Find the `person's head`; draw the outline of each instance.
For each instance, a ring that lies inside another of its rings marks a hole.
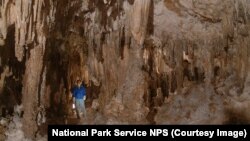
[[[82,85],[82,81],[81,80],[77,80],[77,86],[80,87]]]

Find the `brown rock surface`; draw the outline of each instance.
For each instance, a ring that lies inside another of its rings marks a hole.
[[[70,90],[74,85],[76,80],[80,78],[88,85],[86,104],[89,118],[80,123],[89,124],[214,124],[237,123],[250,123],[248,111],[249,105],[249,58],[250,4],[249,0],[128,0],[100,0],[96,1],[90,0],[30,0],[8,1],[1,1],[0,26],[0,107],[5,107],[10,111],[6,114],[13,114],[13,107],[18,104],[22,104],[24,112],[22,119],[25,136],[29,138],[35,138],[36,134],[43,134],[47,124],[54,123],[60,124],[65,123],[76,123],[71,106],[72,102]],[[240,114],[242,118],[236,118]]]

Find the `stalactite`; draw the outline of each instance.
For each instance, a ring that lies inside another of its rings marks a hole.
[[[131,11],[131,15],[130,28],[133,35],[138,44],[142,45],[143,44],[146,37],[147,31],[148,21],[149,13],[151,2],[151,0],[146,0],[142,1],[140,0],[136,0]]]
[[[42,10],[44,8],[45,4],[44,0],[31,0],[5,1],[3,0],[1,7],[1,19],[0,24],[2,39],[6,39],[7,29],[9,26],[14,24],[15,28],[15,55],[21,63],[26,55],[26,68],[24,76],[22,94],[23,92],[23,100],[22,98],[24,109],[23,128],[26,136],[30,137],[34,137],[36,132],[37,123],[35,118],[38,111],[38,105],[37,107],[38,99],[38,88],[45,89],[40,87],[40,79],[43,79],[43,85],[44,83],[45,75],[42,71],[43,59],[45,51],[46,39],[44,31],[45,26],[46,22],[45,16]],[[52,9],[52,13],[50,10],[50,19],[53,19],[53,14],[54,16],[56,10]],[[31,133],[30,127],[34,128]],[[52,0],[49,4],[53,5]],[[43,74],[42,78],[39,77]],[[31,56],[27,56],[28,53]]]
[[[6,39],[7,33],[8,24],[7,26],[7,20],[8,14],[7,16],[8,8],[7,10],[9,2],[10,1],[3,0],[2,0],[1,4],[2,2],[1,9],[1,18],[0,22],[1,32],[3,39]]]
[[[197,0],[193,1],[179,0],[121,0],[117,1],[109,0],[102,1],[84,0],[20,0],[12,1],[2,0],[0,24],[0,50],[6,43],[7,29],[12,25],[15,29],[14,57],[4,58],[5,53],[0,52],[0,97],[5,84],[3,79],[17,73],[19,77],[14,76],[13,80],[23,81],[22,96],[22,103],[24,108],[23,123],[23,129],[27,137],[33,138],[43,122],[43,115],[48,115],[52,118],[57,115],[69,116],[70,106],[71,99],[70,89],[74,86],[77,79],[83,80],[88,86],[87,108],[91,115],[91,122],[88,118],[86,122],[107,124],[148,123],[164,123],[173,122],[190,123],[199,122],[210,123],[217,117],[206,113],[223,116],[224,99],[241,96],[242,90],[247,96],[247,83],[249,72],[249,13],[249,0],[221,0],[211,1]],[[13,66],[18,66],[10,58],[17,58],[19,62],[25,64],[25,73],[18,72]],[[45,109],[51,111],[45,114]],[[210,105],[217,105],[217,109]],[[61,111],[60,107],[67,107]],[[221,119],[215,122],[222,123]],[[13,64],[11,68],[7,65]]]

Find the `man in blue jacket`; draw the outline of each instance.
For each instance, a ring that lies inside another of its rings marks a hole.
[[[72,91],[73,95],[73,101],[75,104],[76,108],[77,118],[80,119],[83,112],[85,119],[86,117],[85,101],[86,97],[86,89],[84,85],[82,84],[81,80],[77,80],[77,86],[75,88],[74,87]]]

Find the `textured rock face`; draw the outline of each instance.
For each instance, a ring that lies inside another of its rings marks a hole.
[[[11,104],[2,104],[8,107],[22,103],[24,108],[23,122],[25,135],[31,138],[37,133],[43,129],[38,115],[46,115],[50,124],[55,118],[63,121],[62,117],[71,117],[71,97],[70,90],[74,84],[76,79],[82,79],[88,86],[87,104],[89,117],[85,122],[90,124],[220,124],[234,122],[249,123],[249,116],[246,111],[249,107],[249,91],[248,87],[249,61],[250,2],[246,0],[150,0],[106,0],[102,1],[82,0],[58,0],[54,1],[44,0],[21,0],[17,1],[1,1],[1,8],[0,29],[1,33],[0,40],[0,98],[15,99]],[[241,119],[234,115],[243,115]],[[32,131],[28,128],[32,127]]]
[[[27,0],[10,1],[1,1],[1,21],[0,19],[1,27],[1,40],[3,40],[1,50],[1,60],[3,60],[0,68],[6,70],[6,68],[11,67],[9,71],[10,75],[6,75],[6,71],[0,79],[5,82],[2,95],[3,102],[6,97],[15,97],[2,103],[10,102],[7,107],[11,109],[13,108],[15,104],[20,104],[21,100],[24,107],[23,124],[23,129],[27,137],[33,138],[37,130],[37,124],[36,120],[38,112],[39,112],[38,107],[42,105],[40,101],[41,88],[42,76],[44,64],[43,60],[44,58],[46,40],[45,33],[46,28],[49,29],[49,23],[47,26],[47,22],[49,22],[50,18],[53,18],[53,14],[51,15],[46,15],[47,12],[53,12],[53,8],[46,11],[45,6],[49,6],[49,2],[42,0]]]
[[[149,13],[151,2],[151,0],[139,1],[138,0],[134,2],[133,7],[131,10],[131,22],[130,20],[131,28],[131,32],[135,40],[141,45],[143,45],[144,41],[146,37],[147,32],[147,28]]]

